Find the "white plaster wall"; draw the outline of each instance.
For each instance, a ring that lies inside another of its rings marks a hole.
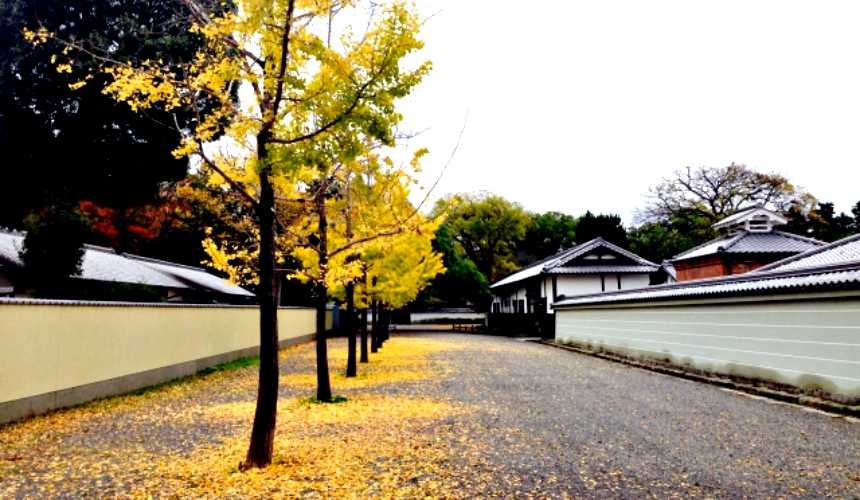
[[[512,313],[516,312],[516,301],[521,300],[527,301],[526,292],[526,288],[519,288],[513,292],[505,294],[494,295],[493,302],[499,304],[500,312],[505,313]],[[505,299],[509,299],[509,303],[505,307]],[[526,302],[526,307],[528,306]]]
[[[652,307],[621,307],[601,309],[565,309],[556,311],[556,340],[590,345],[637,357],[653,357],[714,372],[780,382],[808,389],[817,385],[832,393],[860,397],[860,297],[847,300],[820,299],[788,302],[730,303]]]
[[[641,288],[649,286],[650,282],[650,278],[648,274],[643,273],[641,274],[622,274],[621,277],[622,289],[630,289]]]
[[[557,277],[557,296],[563,295],[567,297],[578,295],[597,293],[602,291],[600,276],[593,275],[571,276],[563,276],[561,275]]]

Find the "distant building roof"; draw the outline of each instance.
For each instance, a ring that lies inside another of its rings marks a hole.
[[[254,297],[254,294],[222,278],[209,273],[203,269],[129,254],[125,257],[129,259],[138,261],[149,267],[153,268],[170,276],[183,283],[192,285],[192,287],[208,289],[220,293],[234,295],[242,295],[250,297]]]
[[[675,262],[718,254],[728,253],[737,254],[770,253],[787,254],[804,252],[825,245],[821,241],[785,232],[773,230],[765,233],[742,231],[738,233],[722,236],[674,256],[670,261]]]
[[[781,215],[760,206],[753,206],[741,210],[727,217],[712,225],[714,229],[743,229],[747,231],[758,232],[766,232],[772,229],[773,226],[784,225],[789,221]]]
[[[666,273],[666,275],[673,280],[677,280],[677,271],[672,263],[668,260],[664,260],[659,267]]]
[[[571,297],[555,303],[554,307],[576,306],[619,303],[644,303],[666,300],[678,300],[690,298],[717,297],[833,290],[860,290],[860,235],[856,235],[819,248],[813,249],[803,254],[791,257],[751,272],[737,275],[629,290]]]
[[[827,245],[778,261],[758,269],[754,272],[779,271],[786,271],[836,265],[856,262],[860,262],[860,234],[855,234]]]
[[[254,294],[221,278],[210,274],[203,269],[127,254],[117,254],[113,249],[86,244],[80,273],[74,277],[86,280],[125,283],[167,288],[186,289],[196,288],[224,294],[253,297]],[[0,260],[21,268],[23,264],[18,254],[23,244],[24,234],[0,231]]]
[[[491,288],[508,285],[543,274],[572,274],[627,273],[648,273],[656,271],[659,266],[633,253],[623,249],[599,237],[587,242],[562,251],[554,255],[535,263],[492,284]],[[602,261],[598,264],[582,264],[573,266],[569,265],[572,260],[600,247],[608,249],[635,262],[635,266],[628,263],[610,264]]]
[[[785,217],[760,206],[753,206],[744,209],[712,225],[716,229],[725,231],[726,234],[674,256],[669,262],[676,262],[719,254],[796,254],[821,246],[823,242],[810,238],[775,230],[774,227],[788,223]]]

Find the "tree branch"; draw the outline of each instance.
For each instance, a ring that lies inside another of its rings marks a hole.
[[[245,190],[241,184],[230,177],[213,161],[207,156],[203,150],[202,146],[198,145],[196,153],[203,160],[205,164],[223,178],[228,184],[251,204],[253,208],[257,209],[259,205],[259,202]]]

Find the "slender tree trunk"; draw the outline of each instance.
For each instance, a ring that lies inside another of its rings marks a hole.
[[[385,341],[387,341],[389,337],[390,315],[390,310],[384,306],[380,306],[381,308],[381,316],[382,320],[381,323],[379,336],[380,340],[380,347],[384,346]]]
[[[325,200],[325,193],[321,193],[316,201],[317,206],[319,241],[319,264],[320,274],[316,289],[317,293],[316,330],[317,385],[317,400],[327,402],[332,400],[327,353],[326,311],[327,297],[327,288],[325,282],[328,261],[327,238],[327,224]]]
[[[257,467],[264,467],[270,464],[273,456],[273,444],[276,424],[279,380],[277,319],[278,278],[275,272],[274,239],[274,193],[270,177],[270,168],[264,167],[260,175],[260,197],[258,211],[260,234],[259,268],[260,286],[259,296],[260,326],[260,359],[257,401],[249,448],[245,460],[241,465],[242,470]],[[266,155],[266,136],[261,134],[258,138],[258,159],[265,161]]]
[[[350,281],[346,286],[347,316],[346,328],[348,341],[348,352],[346,373],[346,377],[355,377],[357,373],[356,352],[355,319],[354,294],[355,290],[355,285],[354,281]],[[347,205],[346,214],[346,235],[347,241],[351,241],[353,237],[352,224],[352,213],[351,192],[349,178],[347,178],[346,191]],[[350,255],[347,259],[347,263],[355,262],[357,255]],[[330,21],[332,11],[330,9]]]
[[[367,328],[369,303],[367,303],[368,298],[367,289],[367,275],[365,270],[363,278],[364,279],[365,299],[365,306],[362,310],[361,315],[361,346],[360,363],[369,363],[368,352],[368,332]]]
[[[346,327],[348,342],[348,353],[346,373],[346,377],[354,377],[357,375],[356,350],[356,338],[354,325],[355,321],[354,294],[354,283],[351,282],[346,285],[346,299],[347,303],[346,316]]]
[[[374,353],[378,352],[378,311],[376,299],[372,301],[371,312],[372,315],[371,320],[371,352]]]

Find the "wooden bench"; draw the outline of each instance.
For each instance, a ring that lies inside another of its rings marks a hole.
[[[471,333],[476,333],[481,331],[483,325],[474,323],[452,323],[452,331],[456,332]]]

